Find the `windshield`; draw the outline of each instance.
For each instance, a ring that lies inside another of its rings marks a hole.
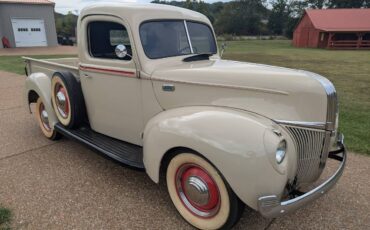
[[[211,28],[207,25],[202,23],[179,20],[165,20],[161,21],[151,21],[143,23],[140,27],[140,37],[145,53],[149,58],[154,59],[193,54],[213,54],[217,53],[216,43]]]

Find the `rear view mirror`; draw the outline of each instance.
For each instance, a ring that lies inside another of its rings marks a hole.
[[[117,57],[121,59],[126,57],[127,55],[127,49],[125,45],[121,44],[120,44],[116,46],[115,51]]]
[[[221,46],[220,58],[221,57],[222,57],[227,47],[227,46],[226,42],[223,42]]]

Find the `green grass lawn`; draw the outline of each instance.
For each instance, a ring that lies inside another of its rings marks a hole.
[[[345,135],[345,141],[350,151],[361,153],[370,154],[370,51],[334,51],[319,49],[300,49],[292,47],[289,41],[234,41],[228,43],[228,47],[224,56],[225,59],[229,59],[268,64],[293,68],[302,69],[318,73],[330,79],[335,85],[339,96],[340,106],[340,129]],[[0,57],[0,70],[14,72],[20,74],[24,74],[24,61],[18,56]],[[70,57],[72,56],[32,56],[35,58],[49,58]]]
[[[1,230],[10,229],[11,214],[10,210],[3,208],[0,205],[0,228]]]
[[[319,49],[310,49],[296,48],[292,47],[290,41],[234,41],[232,42],[227,42],[228,47],[224,55],[224,59],[229,59],[259,63],[274,65],[311,71],[323,75],[332,81],[336,87],[338,93],[340,105],[340,131],[344,133],[347,146],[351,151],[368,154],[370,155],[370,51],[335,51]]]
[[[25,70],[24,69],[25,65],[24,60],[20,57],[22,56],[0,56],[0,70],[11,72],[19,74],[25,74]],[[58,58],[68,57],[72,57],[74,56],[68,55],[40,55],[34,56],[24,55],[26,56],[38,59]]]

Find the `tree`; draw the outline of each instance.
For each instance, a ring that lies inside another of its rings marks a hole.
[[[181,7],[199,12],[207,16],[210,20],[213,23],[215,19],[218,15],[221,10],[219,10],[223,7],[224,3],[222,2],[216,2],[212,4],[207,3],[202,0],[196,0],[176,1],[175,1],[153,0],[151,3],[163,4],[176,6]]]
[[[272,8],[268,21],[268,27],[270,31],[274,34],[279,35],[281,35],[285,33],[286,26],[289,19],[289,15],[290,13],[289,11],[288,0],[274,0],[272,3]]]
[[[225,5],[215,23],[216,31],[219,34],[228,33],[226,34],[245,35],[254,35],[262,33],[263,22],[262,24],[263,15],[267,16],[267,10],[264,5],[265,1],[261,0],[239,0],[235,1],[232,1]]]
[[[325,7],[328,1],[329,0],[308,0],[307,2],[307,6],[311,7],[309,8],[317,9],[321,9]]]
[[[316,9],[329,8],[356,8],[369,7],[370,5],[370,1],[368,0],[305,0],[310,8]]]
[[[286,16],[286,20],[284,24],[283,34],[289,38],[293,38],[293,33],[295,28],[299,22],[305,11],[305,9],[309,8],[311,3],[308,2],[310,1],[294,0],[288,0],[286,4],[286,12],[288,15]]]
[[[217,34],[253,35],[268,34],[273,34],[284,35],[291,38],[294,30],[296,26],[299,22],[306,9],[345,8],[363,8],[370,7],[370,0],[268,0],[269,4],[266,4],[267,0],[232,0],[229,2],[221,2],[207,3],[202,0],[171,1],[159,0],[153,0],[154,3],[173,5],[197,11],[207,16],[213,24]],[[270,10],[270,5],[273,8]],[[64,25],[67,22],[63,21]]]
[[[75,15],[71,12],[70,11],[67,15],[57,14],[55,15],[56,21],[56,26],[57,34],[60,35],[70,37],[75,37],[77,22],[77,16]]]
[[[366,6],[368,3],[368,1],[364,0],[329,0],[327,4],[327,7],[330,8],[360,8]]]
[[[200,1],[193,0],[193,10],[194,10],[198,12],[203,14],[209,18],[212,23],[214,21],[214,17],[211,12],[210,13],[209,6],[211,4],[206,4],[205,2],[200,0]]]
[[[370,7],[370,0],[296,0],[292,1],[292,4],[296,4],[299,3],[306,6],[306,8],[318,9],[329,8],[366,8]]]

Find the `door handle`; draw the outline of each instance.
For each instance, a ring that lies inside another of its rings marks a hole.
[[[175,91],[175,86],[172,84],[163,84],[162,86],[162,90],[166,92],[171,92]]]

